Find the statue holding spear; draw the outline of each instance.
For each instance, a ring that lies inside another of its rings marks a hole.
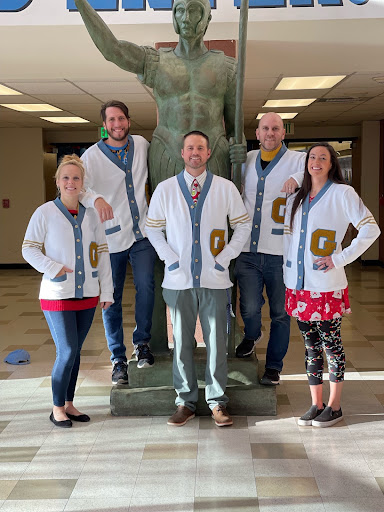
[[[176,48],[163,48],[158,50],[148,46],[139,46],[133,43],[117,39],[102,19],[86,0],[74,0],[94,43],[105,58],[125,70],[136,74],[141,82],[152,89],[158,109],[158,124],[154,131],[148,154],[150,190],[154,190],[158,183],[180,172],[185,167],[181,155],[184,134],[196,130],[204,132],[210,138],[211,156],[207,167],[213,173],[231,180],[240,188],[241,163],[246,161],[246,148],[244,143],[242,106],[248,5],[248,0],[242,0],[239,49],[239,69],[234,59],[217,50],[208,50],[203,41],[211,18],[210,0],[175,0],[172,11],[174,30],[180,36]],[[160,320],[161,315],[155,313],[152,332],[161,333],[159,341],[152,335],[151,347],[157,352],[164,352],[166,348],[165,324]],[[234,341],[232,338],[228,353],[234,356]],[[157,296],[154,310],[158,312],[161,307]],[[235,165],[232,174],[231,163]]]
[[[209,0],[175,0],[172,11],[174,28],[179,37],[179,41],[175,49],[171,48],[157,50],[149,46],[142,47],[130,42],[118,40],[100,17],[86,0],[74,0],[93,41],[105,58],[123,69],[136,74],[141,82],[152,89],[158,107],[158,125],[154,131],[149,153],[150,188],[152,192],[159,182],[176,174],[183,169],[184,164],[180,153],[183,135],[193,130],[201,130],[209,136],[212,153],[209,163],[209,168],[212,173],[231,179],[231,172],[229,154],[229,140],[235,136],[236,96],[237,72],[235,59],[227,56],[222,51],[208,50],[204,44],[203,39],[211,19],[211,9]],[[240,159],[245,162],[245,149]],[[240,118],[241,134],[244,129]],[[242,79],[239,88],[244,88]],[[241,111],[241,103],[237,106]]]

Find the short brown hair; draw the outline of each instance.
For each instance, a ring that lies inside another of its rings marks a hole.
[[[209,137],[204,133],[198,130],[194,130],[189,132],[183,136],[183,144],[184,144],[186,139],[190,136],[195,135],[203,137],[206,141],[208,150],[210,148],[210,144]]]
[[[127,106],[122,102],[117,100],[110,100],[102,105],[100,113],[102,119],[105,124],[106,120],[106,109],[110,107],[114,107],[118,108],[123,112],[127,119],[129,119],[129,110]]]

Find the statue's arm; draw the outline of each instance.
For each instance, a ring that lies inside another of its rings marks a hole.
[[[90,5],[87,0],[75,0],[75,3],[87,29],[93,41],[106,60],[111,61],[123,69],[136,74],[142,74],[144,70],[146,56],[143,48],[132,43],[118,40],[94,9]]]
[[[242,144],[235,144],[235,127],[236,105],[236,88],[237,78],[236,61],[230,57],[226,57],[227,71],[227,89],[224,101],[224,117],[226,133],[230,146],[229,151],[231,164],[241,164],[246,161],[247,153],[246,139],[243,132],[242,139]]]

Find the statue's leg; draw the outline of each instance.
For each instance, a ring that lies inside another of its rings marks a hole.
[[[208,163],[209,168],[212,173],[227,179],[231,179],[231,167],[229,157],[229,143],[225,137],[221,137],[217,142]],[[230,334],[228,338],[228,353],[229,357],[235,357],[235,346],[240,343],[242,336],[242,332],[239,326],[236,318],[231,318],[231,325]],[[229,268],[230,274],[230,278],[233,283],[231,294],[232,310],[236,315],[237,293],[237,281],[234,274],[234,261],[232,261]]]
[[[207,165],[209,169],[213,174],[229,179],[231,179],[231,167],[229,157],[229,143],[225,137],[221,137],[217,142],[213,150],[210,158]]]
[[[164,264],[158,257],[155,267],[155,299],[151,335],[151,349],[154,354],[163,354],[169,352],[168,345],[166,306],[162,296],[162,290],[161,285],[164,275]],[[170,158],[163,143],[158,138],[153,138],[150,145],[148,158],[149,168],[149,182],[151,194],[155,189],[157,184],[166,179],[173,176],[182,170],[182,166]]]
[[[170,157],[164,144],[158,138],[154,137],[151,142],[148,155],[149,177],[150,193],[153,193],[158,183],[167,179],[179,173],[183,168],[182,164],[181,164]]]

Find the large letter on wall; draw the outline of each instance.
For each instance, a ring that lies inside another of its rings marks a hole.
[[[24,10],[26,8],[31,4],[33,0],[0,0],[0,12],[16,12]]]
[[[118,9],[118,0],[89,0],[89,4],[96,10],[101,11],[117,11]],[[74,0],[67,0],[67,9],[71,11],[76,11],[77,9]]]
[[[249,0],[249,7],[252,8],[263,8],[282,7],[286,7],[286,0]],[[241,1],[242,0],[234,0],[234,3],[235,7],[240,7]]]
[[[157,10],[172,10],[173,0],[126,0],[122,0],[122,8],[128,11],[137,11],[142,10],[140,11],[146,10],[146,2],[148,1],[149,7],[156,11]],[[216,4],[215,0],[210,0],[211,8],[216,8]]]
[[[122,8],[126,10],[146,10],[146,0],[122,0]],[[155,10],[172,10],[172,0],[148,0],[149,7]]]

